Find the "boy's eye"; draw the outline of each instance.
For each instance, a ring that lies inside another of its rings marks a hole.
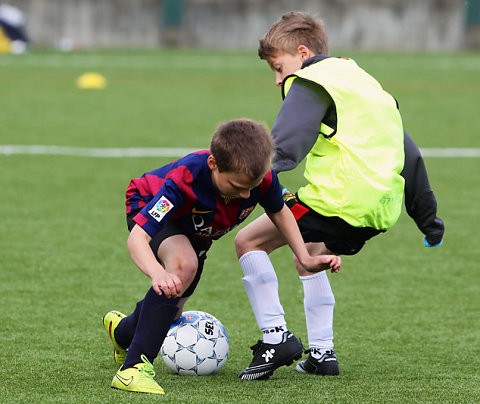
[[[271,64],[271,69],[275,72],[281,73],[281,69],[282,70],[280,66],[272,65]]]
[[[241,192],[245,190],[247,190],[247,188],[245,188],[237,186],[233,186],[233,187],[236,191]]]

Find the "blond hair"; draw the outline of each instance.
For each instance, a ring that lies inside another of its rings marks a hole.
[[[271,166],[271,161],[274,151],[274,144],[273,139],[264,125],[249,119],[238,119],[221,123],[217,128],[211,140],[210,149],[220,172],[226,172],[245,173],[255,180],[265,175]]]
[[[328,39],[323,22],[312,14],[301,12],[289,12],[281,17],[278,21],[274,23],[266,34],[259,42],[259,46],[258,53],[260,58],[267,60],[280,52],[288,53],[294,55],[299,45],[304,45],[316,54],[323,54],[328,55]]]

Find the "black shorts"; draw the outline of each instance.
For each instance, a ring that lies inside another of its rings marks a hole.
[[[384,232],[384,230],[378,230],[371,227],[366,227],[358,228],[351,225],[339,217],[329,217],[321,215],[311,209],[298,198],[298,195],[293,195],[285,202],[296,218],[300,231],[305,242],[324,242],[327,248],[334,253],[341,255],[353,255],[359,252],[367,240],[379,234]]]
[[[188,297],[192,295],[201,277],[205,261],[207,257],[207,253],[212,243],[211,241],[187,234],[173,222],[169,221],[164,227],[150,242],[150,246],[157,260],[161,263],[157,255],[158,249],[162,242],[169,237],[180,234],[186,236],[189,240],[196,254],[198,261],[198,265],[195,278],[181,297]],[[138,209],[127,214],[127,226],[129,231],[131,231],[136,223],[132,220],[141,209]]]

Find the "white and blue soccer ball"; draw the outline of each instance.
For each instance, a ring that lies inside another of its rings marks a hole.
[[[181,317],[172,324],[160,350],[163,360],[168,368],[173,372],[180,375],[205,376],[212,375],[218,372],[223,366],[227,359],[229,351],[229,340],[227,332],[222,323],[216,318],[210,314],[200,311],[188,311],[183,313]]]

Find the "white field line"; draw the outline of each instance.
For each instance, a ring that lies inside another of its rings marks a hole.
[[[179,157],[200,149],[184,148],[94,148],[39,145],[0,145],[0,155],[56,155],[86,157],[113,158],[138,157]],[[480,158],[480,148],[421,148],[422,155],[425,157],[440,158]]]
[[[7,155],[19,154],[28,155],[56,155],[86,157],[115,158],[134,157],[179,157],[200,149],[180,148],[93,148],[77,147],[55,146],[31,145],[0,145],[0,154]]]
[[[480,157],[480,148],[420,148],[423,157],[450,158],[476,158]]]

